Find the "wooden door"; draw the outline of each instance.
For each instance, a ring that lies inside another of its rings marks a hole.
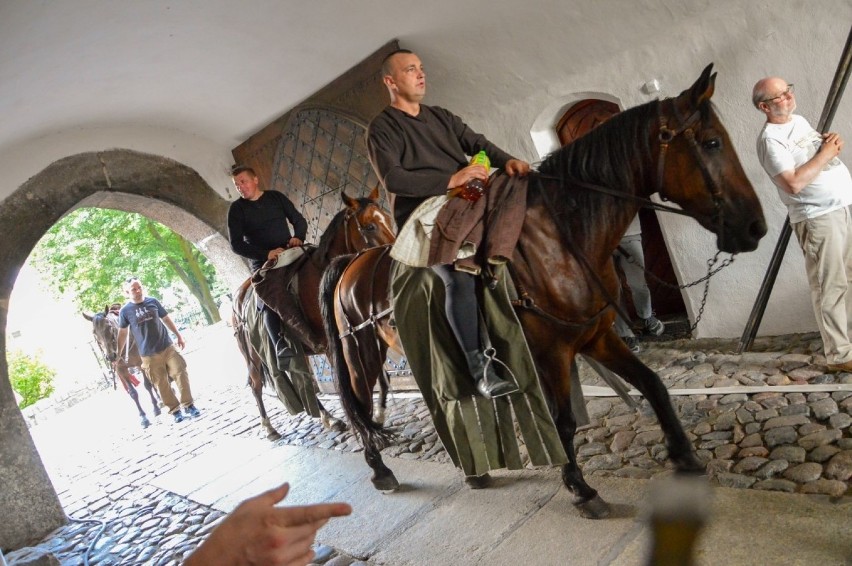
[[[652,297],[652,303],[654,310],[659,317],[674,318],[685,316],[686,310],[680,290],[667,287],[658,282],[655,277],[672,284],[677,282],[656,215],[653,210],[641,209],[639,214],[642,231],[643,248],[646,268],[653,275],[645,275]],[[575,104],[568,109],[557,124],[556,131],[561,144],[564,145],[576,139],[605,121],[620,111],[616,104],[599,99],[586,99]]]

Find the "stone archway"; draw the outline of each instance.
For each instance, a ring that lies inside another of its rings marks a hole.
[[[97,206],[141,213],[166,225],[197,245],[202,249],[226,281],[234,287],[249,274],[244,263],[231,252],[227,240],[226,218],[229,202],[218,194],[192,169],[168,158],[120,149],[83,153],[58,160],[27,181],[0,204],[0,226],[4,227],[4,241],[0,251],[0,396],[0,485],[0,516],[11,519],[0,522],[0,549],[21,547],[64,524],[67,520],[15,401],[8,374],[5,335],[11,291],[20,268],[44,233],[66,213],[81,206]]]

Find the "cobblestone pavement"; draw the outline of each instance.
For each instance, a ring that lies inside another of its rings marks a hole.
[[[757,339],[751,352],[735,356],[736,340],[676,340],[645,342],[640,358],[658,372],[673,393],[672,401],[701,459],[706,462],[709,480],[721,486],[845,497],[852,495],[852,373],[826,374],[818,335],[810,334]],[[88,405],[88,421],[78,418],[85,406],[66,411],[79,414],[75,422],[61,415],[31,431],[67,514],[85,521],[75,520],[32,547],[10,553],[5,557],[11,565],[51,551],[63,564],[82,565],[88,548],[90,564],[178,564],[220,520],[222,513],[148,484],[152,479],[193,456],[214,439],[225,437],[261,438],[258,415],[248,388],[225,383],[196,399],[203,416],[176,424],[164,415],[143,432],[135,422],[117,426]],[[658,423],[644,400],[636,411],[614,396],[587,398],[591,424],[579,432],[575,442],[583,472],[593,486],[595,476],[648,478],[667,471],[666,450]],[[449,461],[418,394],[398,393],[390,399],[386,424],[398,432],[398,442],[383,452],[386,456],[412,460]],[[351,432],[325,432],[318,422],[303,415],[291,418],[274,397],[266,396],[271,421],[284,438],[269,446],[298,445],[353,453],[362,450]],[[367,564],[329,547],[317,546],[317,562],[337,566]],[[586,366],[582,371],[584,385],[603,385]],[[337,416],[343,417],[338,402],[331,395],[322,402]],[[745,386],[767,386],[768,391],[753,393],[729,389]],[[700,390],[697,394],[679,395],[682,389]],[[800,386],[802,391],[790,392],[782,386]]]

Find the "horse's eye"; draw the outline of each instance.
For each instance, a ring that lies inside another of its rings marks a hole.
[[[376,229],[376,225],[372,223],[368,223],[370,224],[366,224],[363,228],[363,230],[368,231],[375,231]]]
[[[720,138],[710,138],[712,139],[705,140],[702,144],[703,148],[707,150],[717,150],[721,149],[722,144]]]

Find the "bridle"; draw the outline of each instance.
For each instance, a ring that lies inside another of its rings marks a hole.
[[[358,242],[354,241],[350,233],[350,223],[354,221],[360,240],[363,245],[362,249],[370,247],[370,243],[366,234],[364,228],[358,220],[359,211],[353,208],[348,208],[344,214],[343,222],[344,222],[345,243],[346,255],[356,253],[360,250],[356,246]]]
[[[96,313],[93,318],[93,328],[92,333],[102,352],[106,361],[110,364],[116,360],[109,358],[115,355],[115,344],[116,346],[115,332],[113,332],[113,327],[108,317],[108,314],[100,313]],[[106,343],[110,341],[112,337],[112,344]],[[98,322],[94,321],[96,316]]]
[[[698,165],[714,206],[713,223],[717,225],[717,238],[723,238],[723,214],[721,189],[714,181],[706,164],[700,153],[695,131],[701,117],[701,109],[697,108],[691,115],[684,119],[678,110],[674,99],[669,98],[662,101],[657,105],[659,150],[657,160],[656,191],[664,202],[670,200],[663,192],[667,153],[670,146],[676,138],[682,135],[687,139],[691,154]],[[573,251],[574,255],[606,298],[607,304],[589,319],[578,323],[560,319],[540,308],[522,285],[517,285],[519,299],[512,301],[513,305],[527,309],[559,325],[570,327],[584,327],[594,322],[611,307],[625,320],[630,319],[610,293],[581,250],[576,246],[570,233],[557,223],[560,234]],[[567,183],[596,192],[639,203],[641,207],[688,216],[692,216],[686,211],[626,192],[584,181],[540,175],[537,177],[558,181],[562,187]],[[719,258],[720,250],[708,263],[708,274],[697,281],[677,287],[683,289],[705,281],[705,288],[699,314],[690,330],[695,329],[703,313],[708,294],[710,277],[733,262],[733,257],[725,260],[719,268],[712,270]],[[664,103],[669,103],[676,127],[671,128],[662,110]],[[548,208],[556,210],[547,190],[542,192]]]
[[[669,147],[681,134],[687,139],[689,147],[695,161],[698,165],[714,206],[713,221],[719,228],[717,235],[721,237],[722,219],[722,192],[713,179],[707,166],[700,153],[696,136],[696,129],[701,117],[701,110],[697,109],[684,120],[678,110],[674,99],[669,98],[659,102],[657,114],[659,124],[657,138],[660,146],[657,159],[655,192],[659,194],[661,200],[668,202],[672,200],[663,193],[666,162]],[[558,181],[563,187],[566,183],[595,192],[638,203],[640,207],[692,217],[686,210],[655,202],[647,198],[609,187],[585,181],[549,175],[539,175],[540,178]],[[664,103],[670,103],[671,113],[676,123],[674,128],[670,127],[667,119],[661,110]]]
[[[683,135],[688,142],[688,146],[695,162],[698,166],[703,178],[704,184],[710,195],[714,208],[712,219],[717,228],[716,236],[723,239],[723,210],[722,205],[723,199],[720,187],[714,180],[699,150],[695,128],[701,120],[701,109],[697,108],[691,115],[684,120],[679,112],[674,99],[667,99],[659,104],[660,109],[663,103],[669,102],[671,107],[671,113],[677,122],[676,129],[670,129],[661,110],[658,115],[659,119],[658,140],[660,145],[658,158],[657,173],[657,192],[662,200],[666,201],[670,200],[663,192],[665,168],[665,161],[669,146],[678,136]]]

